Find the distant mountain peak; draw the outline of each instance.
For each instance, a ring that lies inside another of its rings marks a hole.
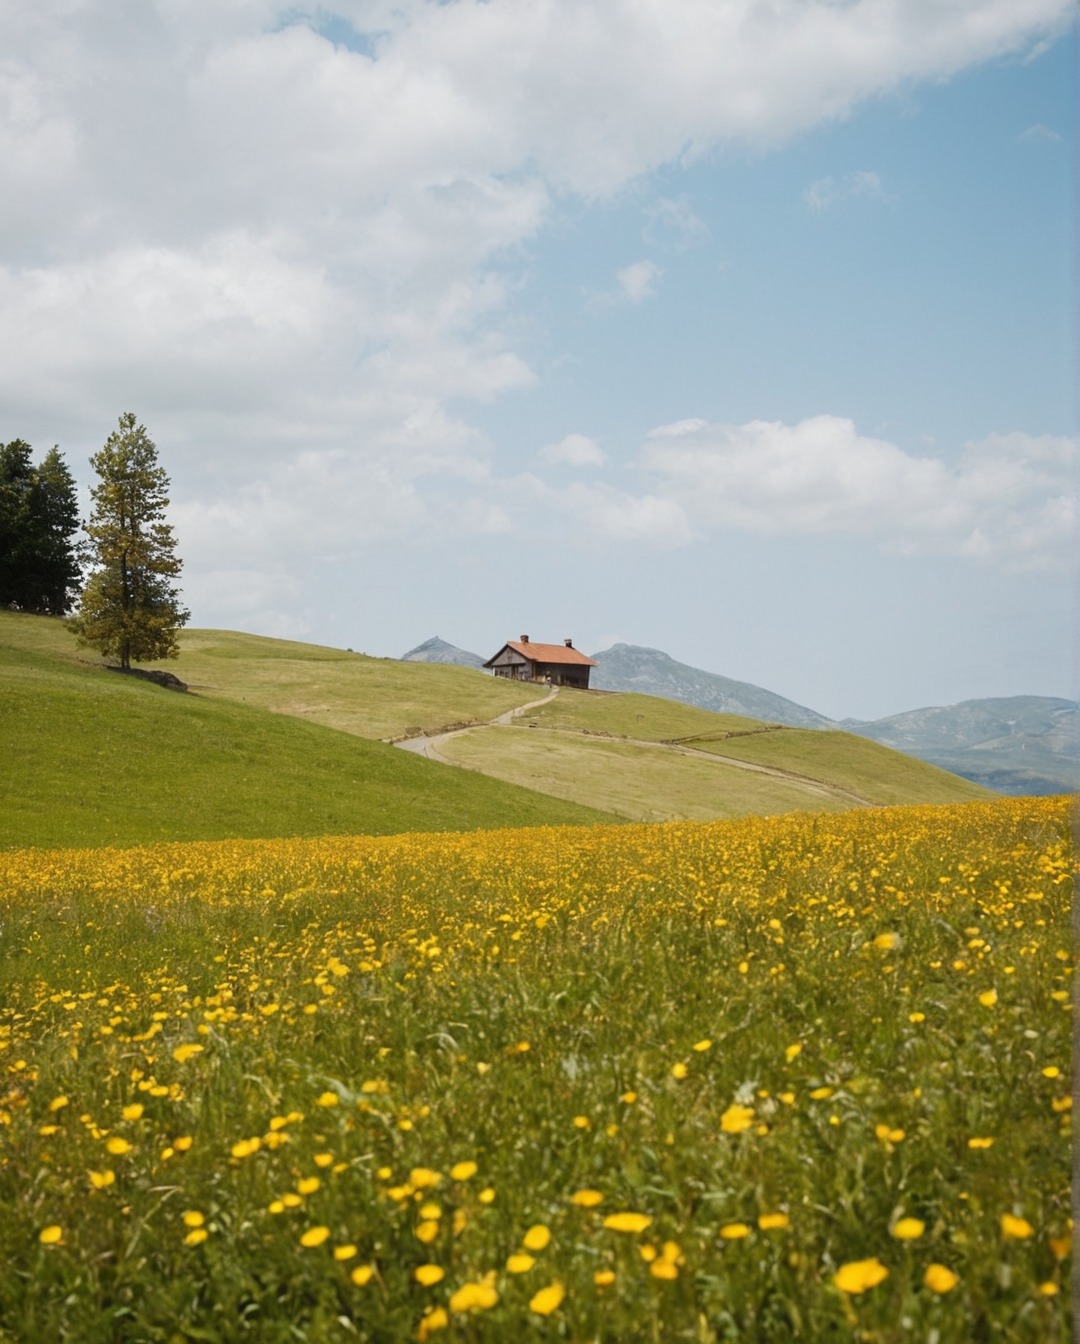
[[[664,697],[717,712],[737,715],[804,728],[832,728],[832,721],[815,711],[762,688],[680,663],[665,652],[647,647],[619,643],[592,656],[599,665],[591,678],[595,689],[630,691]]]
[[[483,668],[485,660],[480,656],[457,647],[435,635],[402,655],[401,661],[409,661],[469,667],[477,669]]]

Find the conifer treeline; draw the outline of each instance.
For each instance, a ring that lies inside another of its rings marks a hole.
[[[0,446],[0,606],[33,613],[61,616],[70,611],[81,587],[81,546],[74,540],[80,524],[75,482],[58,448],[49,449],[40,463],[34,464],[31,446],[20,438]]]

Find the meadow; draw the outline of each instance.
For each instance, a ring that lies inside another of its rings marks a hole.
[[[168,844],[129,850],[0,851],[0,1339],[18,1341],[410,1340],[737,1341],[1064,1341],[1069,1339],[1071,898],[1074,869],[1067,799],[1018,799],[703,823]]]

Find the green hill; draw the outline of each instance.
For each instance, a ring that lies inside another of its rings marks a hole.
[[[705,819],[800,810],[835,811],[861,805],[968,801],[993,796],[988,790],[940,769],[847,733],[783,727],[732,715],[722,715],[669,700],[630,693],[611,695],[562,689],[557,698],[517,719],[512,726],[483,727],[453,737],[438,748],[450,761],[569,800],[581,800],[636,820]]]
[[[77,655],[74,639],[57,619],[0,613],[0,845],[70,846],[131,845],[149,841],[445,830],[612,821],[610,816],[472,773],[451,770],[378,743],[259,707],[254,693],[249,704],[201,694],[176,694],[138,679],[114,674]],[[243,648],[266,644],[266,661],[273,670],[276,642],[235,637]],[[186,657],[172,668],[187,677],[193,673]]]
[[[504,726],[489,721],[546,693],[540,687],[499,680],[469,668],[382,659],[312,645],[223,631],[183,631],[180,660],[162,666],[182,677],[192,692],[184,696],[105,670],[99,658],[81,654],[61,621],[0,611],[0,730],[5,749],[0,764],[0,844],[67,845],[130,844],[169,839],[368,833],[675,818],[699,819],[908,802],[952,802],[991,796],[979,786],[851,733],[780,727],[652,696],[563,691]],[[464,728],[435,744],[438,755],[461,770],[397,750],[385,740]]]

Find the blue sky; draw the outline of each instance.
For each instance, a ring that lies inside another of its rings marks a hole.
[[[146,424],[173,479],[173,509],[194,623],[302,638],[394,657],[433,633],[484,654],[523,632],[596,651],[618,640],[662,648],[684,661],[765,686],[830,715],[867,717],[989,694],[1073,694],[1076,440],[1072,275],[1075,40],[1064,0],[846,0],[538,0],[526,7],[507,1],[346,0],[314,10],[262,0],[124,6],[46,2],[0,20],[8,61],[0,77],[0,185],[12,206],[0,224],[3,437],[60,446],[85,487],[90,455],[129,408]]]

